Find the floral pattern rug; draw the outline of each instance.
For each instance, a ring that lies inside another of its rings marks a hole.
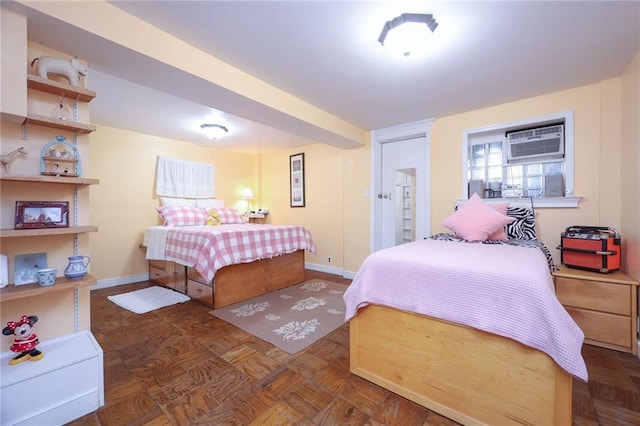
[[[345,304],[343,298],[347,285],[317,279],[313,279],[293,286],[229,306],[211,311],[210,313],[244,330],[249,333],[278,347],[289,354],[295,354],[338,328],[345,323]]]

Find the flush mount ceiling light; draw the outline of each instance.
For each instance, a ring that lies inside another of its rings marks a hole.
[[[385,23],[378,40],[383,46],[391,51],[407,57],[418,52],[426,50],[432,34],[438,25],[434,18],[431,14],[425,14],[405,13]]]
[[[224,126],[216,124],[201,124],[200,126],[203,132],[210,138],[215,140],[219,137],[224,136],[229,130]]]

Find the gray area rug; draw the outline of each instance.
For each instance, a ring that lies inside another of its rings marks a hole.
[[[323,280],[314,279],[258,297],[222,308],[210,311],[211,314],[228,322],[263,340],[271,343],[289,354],[295,354],[338,328],[345,323],[345,307],[343,296],[348,286]]]

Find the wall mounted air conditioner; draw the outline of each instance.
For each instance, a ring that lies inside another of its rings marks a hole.
[[[534,161],[537,159],[543,159],[564,158],[564,126],[561,124],[556,125],[531,129],[510,132],[506,133],[507,141],[507,162]]]

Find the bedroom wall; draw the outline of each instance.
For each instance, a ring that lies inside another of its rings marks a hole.
[[[621,91],[622,95],[621,108],[621,138],[622,142],[620,171],[621,177],[621,232],[623,236],[623,266],[633,278],[640,281],[640,189],[639,185],[640,181],[640,52],[638,52],[621,77]]]
[[[433,233],[447,231],[441,224],[442,220],[452,212],[454,200],[462,197],[462,135],[464,130],[564,111],[573,110],[575,122],[575,195],[583,197],[578,208],[537,209],[537,224],[538,236],[550,249],[558,263],[560,256],[555,247],[560,243],[560,233],[567,227],[573,225],[599,225],[619,228],[621,224],[620,192],[621,178],[619,173],[621,162],[620,114],[621,78],[615,78],[598,83],[464,113],[436,119],[431,131],[431,165],[432,175],[431,226]]]
[[[315,144],[261,155],[261,186],[260,191],[264,200],[270,200],[263,207],[270,208],[269,223],[292,224],[299,224],[307,227],[312,234],[318,250],[316,254],[305,253],[305,261],[312,264],[315,269],[349,277],[353,276],[368,253],[369,241],[369,198],[363,195],[369,184],[369,147],[346,150],[342,150],[322,144]],[[289,155],[305,153],[305,180],[306,204],[304,208],[291,208],[289,200]],[[331,257],[330,264],[327,257]]]
[[[148,269],[143,250],[139,248],[145,227],[160,224],[155,208],[159,206],[159,200],[154,194],[156,160],[158,155],[185,160],[211,163],[215,166],[216,198],[224,199],[227,206],[244,209],[245,205],[241,198],[242,189],[252,187],[255,192],[258,179],[258,161],[257,156],[229,152],[212,147],[205,147],[192,144],[99,125],[97,132],[91,135],[89,145],[91,156],[90,164],[92,177],[100,179],[99,185],[91,186],[91,224],[98,226],[98,232],[92,235],[90,240],[91,262],[91,273],[104,285],[137,278],[142,280]]]

